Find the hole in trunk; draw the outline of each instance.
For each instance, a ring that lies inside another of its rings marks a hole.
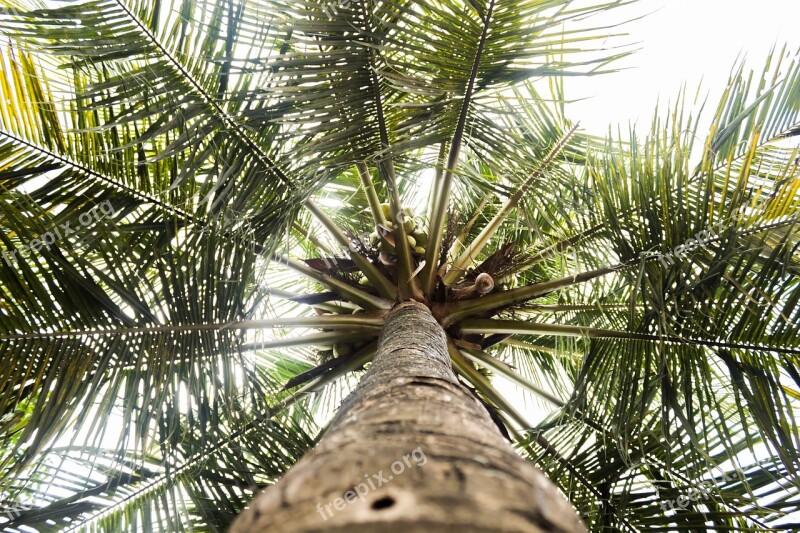
[[[387,496],[377,500],[372,503],[372,509],[379,510],[385,509],[390,507],[394,505],[395,501],[391,496]]]

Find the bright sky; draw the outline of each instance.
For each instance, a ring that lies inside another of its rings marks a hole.
[[[800,50],[800,34],[797,30],[797,23],[800,19],[800,0],[639,0],[632,5],[591,20],[593,25],[600,21],[619,22],[621,13],[629,14],[630,18],[649,13],[643,18],[629,23],[616,31],[625,31],[630,35],[620,38],[621,42],[639,43],[640,51],[618,63],[617,67],[630,67],[625,71],[591,78],[570,78],[565,81],[566,96],[570,99],[588,98],[567,107],[570,117],[581,122],[583,129],[590,133],[605,134],[609,125],[620,124],[624,132],[629,121],[638,121],[640,128],[648,126],[657,102],[674,101],[683,83],[693,92],[702,80],[703,96],[710,94],[712,104],[716,104],[733,65],[740,55],[746,56],[748,67],[760,71],[771,48],[777,43],[779,48],[788,43],[790,51]]]

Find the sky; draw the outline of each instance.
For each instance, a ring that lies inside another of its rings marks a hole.
[[[626,131],[628,122],[638,122],[640,127],[648,127],[659,98],[661,102],[674,101],[684,83],[693,91],[702,80],[702,95],[710,94],[710,102],[716,104],[737,58],[744,56],[749,67],[760,71],[771,48],[776,44],[788,44],[791,51],[800,50],[800,34],[797,30],[797,23],[800,19],[800,0],[638,0],[634,4],[591,19],[593,25],[599,21],[618,22],[622,13],[632,18],[647,14],[641,19],[632,21],[613,32],[626,31],[628,35],[617,39],[618,43],[638,43],[639,51],[616,64],[617,68],[626,67],[624,71],[596,77],[567,79],[564,84],[568,100],[583,99],[569,104],[567,113],[588,132],[600,135],[607,133],[609,125],[620,124]]]

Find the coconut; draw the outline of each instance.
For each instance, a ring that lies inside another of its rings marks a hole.
[[[333,346],[334,357],[340,357],[344,356],[349,355],[353,352],[353,346],[349,344],[337,344]]]
[[[421,231],[415,231],[410,234],[414,237],[417,244],[421,246],[426,246],[428,242],[428,236],[425,232]]]

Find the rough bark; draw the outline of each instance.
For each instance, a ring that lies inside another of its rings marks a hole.
[[[483,406],[458,383],[450,365],[445,334],[426,307],[413,301],[397,305],[388,315],[374,363],[354,392],[344,401],[328,431],[318,444],[277,483],[266,489],[234,523],[231,532],[414,532],[567,532],[586,531],[573,509],[538,469],[518,456],[502,437]]]

